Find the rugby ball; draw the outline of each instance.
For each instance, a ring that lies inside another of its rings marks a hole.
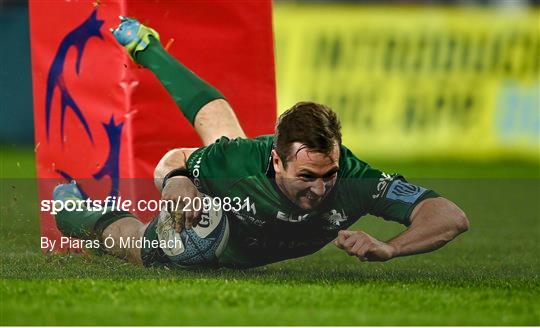
[[[215,265],[218,259],[225,247],[229,237],[229,226],[227,218],[222,209],[215,209],[211,208],[207,211],[203,210],[198,224],[189,229],[185,229],[178,233],[174,228],[174,220],[168,211],[162,210],[159,215],[156,230],[159,240],[173,247],[162,249],[166,256],[170,259],[172,263],[181,266],[204,266]]]

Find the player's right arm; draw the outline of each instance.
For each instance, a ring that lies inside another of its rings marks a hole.
[[[155,184],[160,191],[163,184],[162,198],[175,201],[179,197],[195,197],[199,195],[198,190],[213,197],[228,197],[231,186],[243,178],[264,172],[266,168],[268,155],[270,151],[273,139],[269,136],[262,136],[254,139],[237,138],[231,139],[223,136],[210,145],[200,148],[180,148],[169,151],[161,160],[155,170]],[[163,180],[173,169],[185,169],[189,170],[190,178],[181,176],[169,178],[164,184]],[[186,221],[198,218],[197,213],[191,212]]]

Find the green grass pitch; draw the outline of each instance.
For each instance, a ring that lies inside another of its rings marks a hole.
[[[311,256],[246,271],[219,270],[215,271],[191,270],[187,271],[162,268],[139,268],[110,257],[86,256],[64,254],[42,255],[39,249],[39,233],[35,185],[33,181],[34,162],[32,150],[2,146],[0,246],[1,283],[0,288],[0,324],[9,325],[321,325],[540,325],[539,255],[540,219],[540,182],[537,164],[515,163],[482,164],[442,163],[372,163],[381,168],[402,173],[418,183],[431,187],[455,201],[466,211],[471,222],[471,230],[439,251],[424,255],[395,259],[386,263],[361,263],[331,245]],[[399,225],[371,217],[365,217],[354,226],[382,239],[388,238],[402,229]]]

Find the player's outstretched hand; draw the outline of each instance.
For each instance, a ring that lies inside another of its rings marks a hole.
[[[351,256],[357,256],[362,261],[386,261],[396,256],[397,250],[392,246],[376,239],[363,231],[353,231],[343,230],[339,232],[335,243],[337,247],[344,250]]]
[[[185,228],[190,229],[193,225],[197,223],[201,215],[201,207],[196,210],[193,207],[195,197],[202,199],[202,196],[189,178],[181,176],[177,176],[169,179],[163,189],[161,198],[164,200],[170,200],[174,204],[174,208],[168,208],[171,215],[175,220],[175,229],[178,233]]]

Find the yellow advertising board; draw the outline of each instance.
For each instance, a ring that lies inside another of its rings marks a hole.
[[[274,19],[278,97],[280,112],[301,100],[310,100],[330,105],[342,120],[344,143],[359,154],[395,158],[428,157],[451,157],[488,158],[507,156],[538,158],[540,133],[540,10],[516,10],[485,8],[401,7],[374,7],[343,5],[310,5],[276,4],[274,8]]]

